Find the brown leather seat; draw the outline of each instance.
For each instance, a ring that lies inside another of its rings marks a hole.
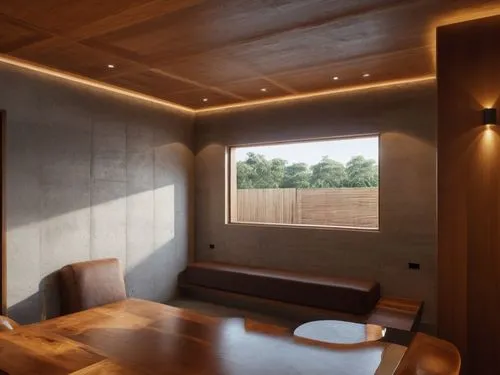
[[[18,326],[18,323],[11,319],[5,316],[1,315],[0,316],[0,332],[13,330],[14,329]]]
[[[61,313],[66,314],[76,312],[122,300],[127,298],[122,270],[118,259],[103,259],[84,262],[76,263],[63,267],[60,271]]]
[[[181,284],[189,284],[278,301],[300,305],[355,314],[367,314],[372,311],[380,297],[380,286],[378,282],[336,277],[319,277],[295,273],[214,263],[191,263],[181,275]]]

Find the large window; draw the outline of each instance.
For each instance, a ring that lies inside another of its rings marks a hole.
[[[268,145],[237,146],[229,148],[228,182],[229,188],[229,223],[250,223],[259,224],[379,229],[379,136],[364,136],[362,137],[283,143]]]

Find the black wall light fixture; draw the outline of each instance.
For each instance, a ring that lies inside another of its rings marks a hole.
[[[486,108],[482,110],[483,116],[483,125],[497,125],[497,110],[494,108]]]

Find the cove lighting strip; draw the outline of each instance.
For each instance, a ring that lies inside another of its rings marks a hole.
[[[101,82],[69,73],[62,72],[57,70],[41,66],[8,56],[0,55],[0,62],[43,74],[91,87],[105,91],[134,98],[140,100],[161,105],[176,110],[193,114],[195,111],[190,108],[151,96],[133,91],[121,88]]]
[[[168,108],[191,114],[199,114],[250,107],[258,106],[277,103],[281,103],[332,95],[368,90],[378,88],[387,88],[394,86],[421,83],[437,79],[434,75],[429,75],[413,78],[387,81],[375,83],[359,85],[345,88],[326,90],[310,93],[291,95],[275,98],[256,100],[226,105],[215,106],[199,109],[194,109],[177,104],[151,96],[104,83],[91,79],[41,66],[8,56],[0,55],[0,62],[54,77],[113,93],[164,106]]]

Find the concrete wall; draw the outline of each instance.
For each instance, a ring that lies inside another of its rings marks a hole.
[[[128,295],[164,302],[174,294],[177,274],[187,262],[191,232],[193,172],[192,133],[192,116],[157,105],[95,90],[87,87],[1,65],[0,70],[0,110],[7,110],[7,301],[10,315],[22,323],[32,322],[58,314],[58,297],[53,272],[68,263],[107,257],[119,257],[125,270]]]
[[[384,295],[423,299],[426,303],[424,321],[430,324],[435,324],[436,279],[436,89],[434,80],[429,82],[389,88],[380,88],[316,98],[201,114],[197,116],[195,169],[196,189],[196,259],[204,261],[214,261],[291,270],[324,275],[343,275],[377,280],[381,282]],[[226,206],[225,191],[225,146],[232,145],[329,137],[381,133],[380,162],[380,232],[279,227],[247,225],[227,225],[225,221]],[[408,270],[408,261],[421,263],[421,271]],[[215,249],[208,248],[211,243],[215,244]]]

